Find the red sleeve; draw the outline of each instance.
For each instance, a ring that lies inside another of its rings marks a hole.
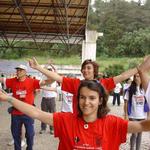
[[[34,89],[40,89],[40,81],[36,79],[34,79]]]
[[[121,143],[122,143],[126,142],[127,136],[126,138],[127,134],[128,126],[128,121],[127,120],[123,120],[124,122],[121,127],[120,129],[121,131],[119,132],[122,132],[121,139]]]
[[[98,80],[100,81],[100,82],[108,92],[111,92],[115,87],[116,86],[114,82],[113,78],[106,78]]]
[[[109,136],[106,138],[110,137],[108,138],[114,139],[112,138],[116,139],[113,141],[118,141],[119,144],[126,142],[127,137],[126,137],[127,135],[128,121],[123,119],[122,118],[110,115],[108,116],[107,117],[105,127],[106,130],[109,131]]]
[[[71,120],[72,113],[64,113],[58,112],[60,113],[56,112],[58,113],[53,113],[53,120],[54,132],[54,136],[57,137],[61,138],[62,137],[66,134],[67,131],[65,130],[71,130],[71,126],[72,118]],[[69,121],[69,125],[68,123]]]
[[[80,84],[80,80],[76,78],[71,78],[63,77],[62,88],[62,90],[73,94],[76,95],[78,90],[78,88]]]
[[[58,113],[53,113],[53,120],[54,132],[54,136],[57,137],[58,137],[61,130],[60,131],[61,126],[59,122],[59,118],[60,114]]]
[[[8,88],[12,88],[14,80],[16,79],[14,78],[9,78],[11,79],[6,79],[6,87]]]
[[[122,143],[126,142],[127,136],[128,122],[128,121],[121,118],[118,118],[117,120],[117,124],[116,128],[118,128],[115,130],[119,131],[117,133],[119,137],[120,135],[120,143]]]

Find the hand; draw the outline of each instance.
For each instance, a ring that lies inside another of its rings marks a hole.
[[[51,59],[49,59],[48,62],[48,64],[51,64],[49,65],[53,64],[53,60]]]
[[[35,57],[33,57],[33,58],[29,60],[29,64],[31,68],[36,69],[37,69],[37,68],[39,65]]]
[[[0,92],[0,101],[7,102],[8,97],[10,97],[5,93],[7,92],[4,93],[1,89]]]
[[[124,115],[124,119],[126,120],[129,120],[128,115]]]
[[[140,67],[138,67],[141,72],[148,72],[150,69],[150,55],[149,55],[145,57],[143,62],[138,66]]]

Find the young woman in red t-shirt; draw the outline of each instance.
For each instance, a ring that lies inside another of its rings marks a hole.
[[[98,76],[99,66],[96,62],[91,60],[92,59],[88,59],[84,61],[81,66],[81,73],[83,74],[84,80],[91,80],[95,79],[99,81],[108,92],[112,91],[115,87],[116,84],[121,82],[138,72],[136,68],[132,69],[129,70],[117,76],[108,78],[100,78],[99,80]],[[36,60],[35,58],[34,58],[29,61],[30,67],[39,71],[44,74],[49,78],[60,83],[61,83],[63,92],[64,91],[66,91],[73,94],[73,113],[77,114],[77,94],[78,88],[80,84],[81,80],[76,78],[70,78],[62,76],[55,72],[49,71],[48,71],[40,66]]]
[[[100,150],[108,150],[112,149],[115,150],[119,150],[120,144],[126,141],[126,137],[127,133],[132,133],[144,131],[150,131],[150,120],[138,121],[139,122],[127,121],[122,119],[118,117],[112,115],[108,115],[109,109],[107,106],[108,97],[102,85],[94,80],[89,81],[85,80],[80,83],[77,98],[78,96],[78,106],[79,112],[77,116],[71,113],[54,113],[54,114],[41,111],[41,110],[31,105],[25,103],[7,95],[1,92],[0,93],[0,101],[8,102],[13,105],[13,106],[27,115],[31,117],[39,120],[49,125],[54,126],[54,133],[55,137],[58,137],[60,141],[58,150],[74,150],[72,149],[80,150],[87,149],[91,150],[95,149]]]

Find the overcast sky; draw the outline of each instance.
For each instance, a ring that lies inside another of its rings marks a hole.
[[[144,3],[146,1],[147,0],[142,0],[140,1]],[[91,0],[92,5],[93,4],[95,0]],[[132,0],[124,0],[130,2]],[[136,2],[138,2],[138,0],[133,0]]]

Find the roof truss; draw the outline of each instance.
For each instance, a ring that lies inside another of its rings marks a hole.
[[[0,0],[0,37],[3,42],[3,46],[15,48],[20,41],[33,41],[37,49],[42,49],[42,46],[45,42],[50,43],[61,43],[65,44],[67,49],[69,49],[69,43],[76,44],[80,44],[83,39],[85,38],[85,34],[87,19],[89,0]]]

